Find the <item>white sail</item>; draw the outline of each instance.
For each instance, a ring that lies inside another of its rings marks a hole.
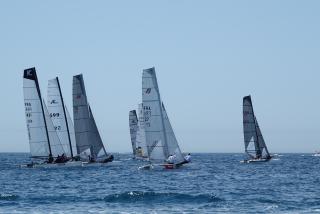
[[[253,158],[257,158],[262,157],[265,153],[268,157],[270,155],[269,154],[256,118],[254,114],[251,98],[250,96],[247,96],[243,98],[243,124],[244,136],[245,150],[248,155]]]
[[[43,105],[44,111],[47,127],[49,138],[52,154],[53,157],[57,157],[59,155],[66,154],[66,153],[54,126],[54,125],[50,116],[47,108],[44,101],[43,100]]]
[[[71,148],[71,140],[69,132],[69,128],[67,118],[65,111],[63,98],[62,95],[58,77],[55,78],[48,81],[48,89],[47,94],[48,98],[47,105],[48,110],[55,129],[58,135],[64,150],[67,157],[73,157],[73,152]]]
[[[135,110],[131,110],[129,113],[129,121],[130,135],[132,147],[134,157],[135,156],[137,155],[137,149],[136,142],[138,126],[138,118]]]
[[[163,113],[165,129],[168,142],[167,144],[168,146],[169,154],[171,155],[175,155],[176,159],[177,162],[181,162],[185,159],[184,158],[179,147],[178,143],[171,125],[170,121],[163,103],[162,104]]]
[[[65,109],[67,118],[68,128],[69,126],[69,131],[71,142],[73,154],[76,155],[77,153],[76,141],[74,127],[73,122],[71,118],[70,114],[66,106]]]
[[[23,85],[24,99],[26,119],[30,147],[30,152],[32,157],[48,157],[50,154],[50,146],[48,137],[48,133],[46,127],[46,121],[45,121],[40,90],[37,77],[35,68],[25,69],[24,72]]]
[[[162,161],[166,160],[169,155],[165,130],[162,112],[160,95],[156,77],[155,69],[153,68],[143,70],[142,81],[142,97],[144,113],[145,123],[145,127],[146,141],[148,149],[149,159],[155,161]]]
[[[146,142],[145,127],[144,122],[145,124],[144,114],[143,105],[141,102],[138,107],[138,127],[136,139],[136,147],[137,147],[140,154],[140,156],[144,157],[148,157],[148,151]]]
[[[100,154],[107,155],[100,136],[95,122],[89,105],[87,99],[83,78],[82,74],[73,77],[73,104],[74,124],[76,140],[77,150],[78,154],[81,154],[90,150],[90,154],[92,158],[96,159]]]

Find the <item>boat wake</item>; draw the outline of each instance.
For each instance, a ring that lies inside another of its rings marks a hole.
[[[215,202],[224,201],[223,199],[219,198],[212,194],[199,194],[195,195],[178,193],[163,193],[149,192],[135,191],[131,191],[129,192],[125,192],[117,194],[113,194],[109,195],[104,198],[104,201],[111,203],[130,203],[134,202],[139,203],[139,202],[143,203],[147,202],[160,203],[167,203],[165,204],[172,203],[185,203],[189,204],[192,203],[196,204],[201,203],[210,203]]]

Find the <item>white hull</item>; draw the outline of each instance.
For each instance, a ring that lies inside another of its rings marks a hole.
[[[148,157],[143,157],[135,156],[137,157],[133,157],[133,159],[141,161],[148,161]]]
[[[311,156],[317,157],[320,157],[320,153],[316,153]]]
[[[272,159],[261,158],[259,159],[252,159],[240,161],[242,163],[260,163],[269,161]]]
[[[72,167],[83,166],[83,163],[85,162],[79,161],[68,161],[70,162],[62,163],[54,163],[50,164],[46,163],[40,163],[26,164],[20,165],[20,167],[25,168],[48,168],[65,167]]]
[[[185,164],[185,163],[183,164],[149,164],[142,166],[137,169],[142,170],[158,169],[175,169],[179,168]]]

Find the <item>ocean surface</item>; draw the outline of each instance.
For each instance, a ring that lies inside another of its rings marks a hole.
[[[115,154],[115,162],[104,166],[67,167],[47,168],[20,168],[20,164],[29,162],[28,154],[6,153],[0,153],[0,213],[320,213],[320,157],[314,157],[309,154],[281,154],[275,159],[265,163],[247,164],[239,163],[243,158],[243,154],[192,154],[193,163],[179,169],[171,170],[160,169],[150,170],[138,170],[138,167],[144,165],[142,161],[132,160],[130,154]]]

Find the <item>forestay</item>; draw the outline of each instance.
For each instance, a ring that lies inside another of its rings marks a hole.
[[[247,96],[243,98],[243,128],[244,134],[245,152],[252,158],[259,158],[265,156],[270,156],[265,143],[260,129],[258,123],[254,114],[251,98],[250,96]]]

